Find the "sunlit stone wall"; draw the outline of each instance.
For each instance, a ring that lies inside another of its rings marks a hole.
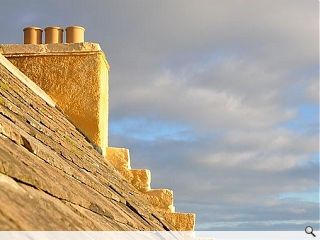
[[[109,67],[104,54],[98,44],[90,43],[73,43],[69,44],[18,44],[0,45],[0,52],[27,76],[37,84],[55,101],[57,105],[77,128],[86,135],[91,142],[95,144],[100,151],[104,154],[108,145],[108,75]]]

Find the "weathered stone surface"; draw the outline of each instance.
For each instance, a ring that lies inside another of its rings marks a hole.
[[[132,178],[131,182],[138,190],[142,192],[146,192],[150,190],[151,178],[151,174],[150,170],[144,169],[134,169],[130,170],[131,174],[132,174]]]
[[[6,68],[0,64],[0,220],[0,230],[160,230],[177,229],[164,219],[155,216],[157,210],[147,199],[145,194],[141,193],[98,153],[80,132],[66,118],[63,113],[48,104],[25,85]]]
[[[175,226],[175,228],[180,230],[181,231],[194,231],[195,221],[195,214],[191,213],[164,213],[164,218]]]
[[[173,208],[173,191],[168,189],[152,189],[146,192],[146,193],[148,196],[148,198],[152,205],[162,211],[172,212]]]
[[[124,173],[131,169],[130,163],[130,159],[129,150],[125,148],[109,147],[108,147],[106,151],[106,158],[105,156],[106,161],[110,162],[116,169],[123,173]]]
[[[1,45],[1,51],[16,67],[37,84],[49,95],[74,125],[79,129],[105,154],[105,150],[108,145],[108,72],[109,66],[98,44],[86,43],[72,44],[53,44],[35,45],[29,44],[15,45]]]

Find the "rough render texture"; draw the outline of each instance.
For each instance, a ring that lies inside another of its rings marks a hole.
[[[106,159],[110,162],[120,171],[126,172],[126,171],[131,169],[130,161],[129,150],[125,148],[107,147],[106,152]]]
[[[142,192],[146,192],[150,190],[151,178],[151,174],[150,170],[146,169],[133,169],[130,171],[132,174],[132,178],[131,182],[138,190]]]
[[[173,191],[168,189],[152,189],[147,192],[149,200],[152,204],[154,206],[160,210],[160,211],[171,212],[174,210],[173,205]]]
[[[0,60],[0,230],[141,230],[177,230],[174,226],[170,223],[149,203],[144,194],[138,191],[109,163],[99,154],[73,124],[69,122],[61,111],[49,105],[18,78],[2,65]],[[174,214],[171,221],[175,221]]]
[[[73,123],[105,154],[105,150],[108,145],[108,74],[109,66],[98,44],[86,43],[80,43],[78,44],[57,44],[35,45],[30,44],[26,45],[0,45],[0,51],[18,68],[26,75],[41,87],[56,103],[62,110],[69,120]]]
[[[195,223],[195,214],[191,213],[174,213],[166,212],[168,213],[164,213],[164,217],[167,221],[171,223],[178,229],[193,230]]]

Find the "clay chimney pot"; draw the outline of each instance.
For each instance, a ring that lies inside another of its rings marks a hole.
[[[24,44],[42,44],[42,32],[43,30],[41,28],[37,27],[30,26],[23,29],[24,33]]]
[[[80,26],[70,26],[66,28],[66,42],[69,43],[80,43],[84,42],[84,36],[85,28],[84,28]]]
[[[62,43],[63,41],[63,29],[59,27],[55,26],[50,26],[45,28],[45,42],[46,44],[55,43]]]

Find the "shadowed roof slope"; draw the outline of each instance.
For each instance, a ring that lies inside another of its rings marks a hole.
[[[175,230],[156,211],[140,193],[119,174],[110,163],[105,162],[103,158],[74,126],[67,120],[62,112],[56,108],[49,105],[28,87],[0,61],[0,230],[170,230]]]

